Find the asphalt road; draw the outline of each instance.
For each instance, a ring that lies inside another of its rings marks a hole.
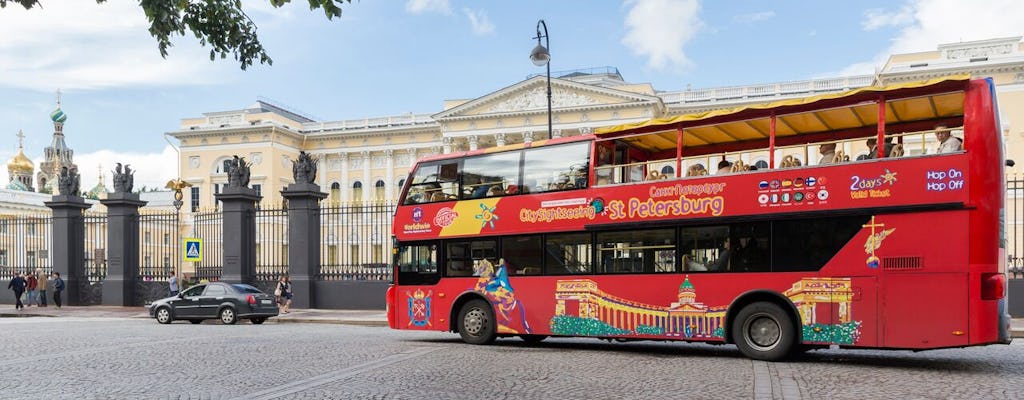
[[[971,398],[1024,398],[1024,344],[922,352],[846,350],[813,351],[788,363],[769,363],[744,359],[733,346],[652,342],[609,343],[592,339],[550,339],[532,347],[517,339],[505,339],[490,347],[461,344],[456,334],[392,331],[387,328],[316,324],[237,325],[185,324],[160,325],[145,318],[0,318],[0,342],[6,347],[0,365],[0,398],[153,399],[705,399],[762,398],[766,399]]]

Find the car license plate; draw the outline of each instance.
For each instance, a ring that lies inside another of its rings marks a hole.
[[[272,304],[271,300],[267,299],[263,299],[262,301],[261,299],[261,304]]]

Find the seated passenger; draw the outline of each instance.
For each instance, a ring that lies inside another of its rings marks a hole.
[[[736,160],[738,161],[734,162],[730,168],[731,172],[744,172],[749,170],[748,166],[741,160]]]
[[[836,143],[826,143],[819,146],[819,152],[821,156],[817,164],[830,164],[835,162],[836,150]]]
[[[488,197],[501,196],[505,195],[505,191],[498,185],[494,185],[488,190],[487,195]]]
[[[945,125],[940,125],[935,128],[936,130],[935,135],[939,142],[937,150],[937,154],[949,153],[962,150],[962,140],[952,135],[950,129],[949,131]]]
[[[718,163],[718,169],[716,173],[717,175],[727,174],[731,172],[732,163],[727,160],[723,160]]]
[[[441,191],[439,190],[432,193],[430,201],[434,202],[443,201],[447,200],[447,196]]]
[[[646,181],[650,181],[662,179],[665,177],[658,171],[656,170],[651,170],[648,174],[645,179]]]
[[[693,165],[688,168],[686,176],[699,176],[708,175],[708,171],[706,169],[702,164],[698,163]]]
[[[730,242],[729,238],[725,238],[722,246],[719,250],[719,255],[718,259],[706,264],[693,260],[692,261],[688,255],[683,255],[684,269],[690,271],[724,271],[728,269],[729,261],[731,253],[730,250]]]
[[[468,197],[472,199],[481,198],[486,196],[490,187],[491,186],[486,184],[482,184],[473,188],[473,190]]]
[[[868,159],[874,159],[878,157],[877,150],[877,138],[869,138],[865,143],[869,148]],[[884,157],[890,157],[892,152],[893,145],[891,137],[886,137],[883,150],[884,154]]]

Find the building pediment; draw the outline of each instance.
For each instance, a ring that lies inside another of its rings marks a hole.
[[[435,120],[461,119],[479,117],[490,117],[500,114],[511,114],[547,111],[547,82],[545,77],[535,77],[462,104],[434,115]],[[552,96],[551,101],[552,109],[581,109],[599,107],[616,107],[660,104],[661,100],[657,97],[610,88],[594,86],[567,80],[552,78],[551,83]]]

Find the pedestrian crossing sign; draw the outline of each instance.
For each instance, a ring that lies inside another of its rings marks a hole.
[[[184,238],[184,261],[189,262],[202,262],[202,254],[203,240],[200,238]]]

